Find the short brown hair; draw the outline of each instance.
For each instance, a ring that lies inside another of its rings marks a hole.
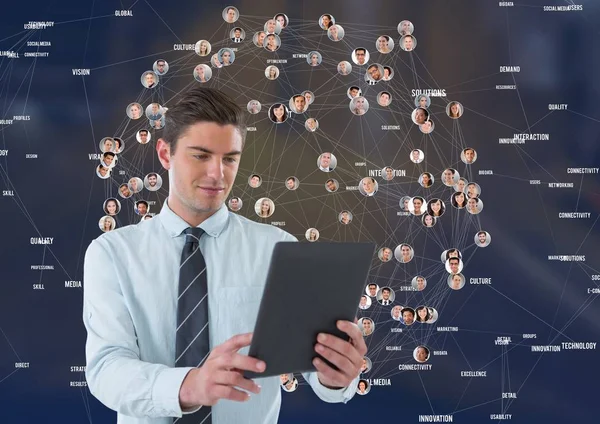
[[[177,142],[180,137],[190,126],[200,122],[212,122],[222,125],[232,125],[236,126],[242,138],[242,147],[244,146],[246,135],[245,114],[242,108],[236,104],[234,100],[223,92],[213,88],[205,87],[195,87],[183,95],[176,105],[169,108],[165,113],[165,126],[164,133],[162,138],[171,146],[171,156],[175,153]]]

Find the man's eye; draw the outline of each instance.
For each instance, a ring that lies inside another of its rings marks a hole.
[[[224,160],[230,163],[234,163],[235,162],[235,158],[230,157],[226,157]]]
[[[203,159],[207,158],[207,155],[194,155],[193,157],[197,159]]]

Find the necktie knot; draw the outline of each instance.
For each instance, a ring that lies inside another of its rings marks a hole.
[[[183,233],[186,237],[186,244],[190,243],[195,244],[199,243],[199,241],[204,231],[202,228],[198,227],[188,227]]]

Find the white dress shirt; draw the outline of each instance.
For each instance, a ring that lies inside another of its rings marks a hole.
[[[185,240],[181,234],[189,225],[169,208],[165,202],[160,213],[152,219],[104,233],[91,243],[85,254],[83,320],[87,331],[86,356],[86,377],[91,393],[109,408],[118,411],[118,424],[171,424],[174,417],[182,416],[179,393],[183,379],[192,367],[175,367],[176,316],[180,259]],[[207,233],[200,239],[200,247],[207,264],[208,285],[210,346],[215,347],[237,334],[253,331],[274,244],[279,241],[297,241],[295,237],[274,226],[257,223],[231,212],[224,206],[199,226]],[[242,416],[245,424],[273,424],[277,422],[281,403],[280,376],[254,379],[262,388],[260,395],[252,394],[247,402],[220,400],[212,409],[212,424],[239,424]],[[358,377],[346,388],[335,390],[324,387],[319,381],[316,373],[302,373],[315,394],[325,402],[345,403],[354,396],[358,382]],[[247,354],[247,346],[239,352]]]

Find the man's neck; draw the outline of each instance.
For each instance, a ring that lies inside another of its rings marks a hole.
[[[216,213],[219,209],[213,211],[201,212],[197,213],[191,212],[184,206],[178,201],[171,196],[169,196],[167,200],[167,204],[170,209],[178,216],[191,226],[196,227],[210,217]]]

